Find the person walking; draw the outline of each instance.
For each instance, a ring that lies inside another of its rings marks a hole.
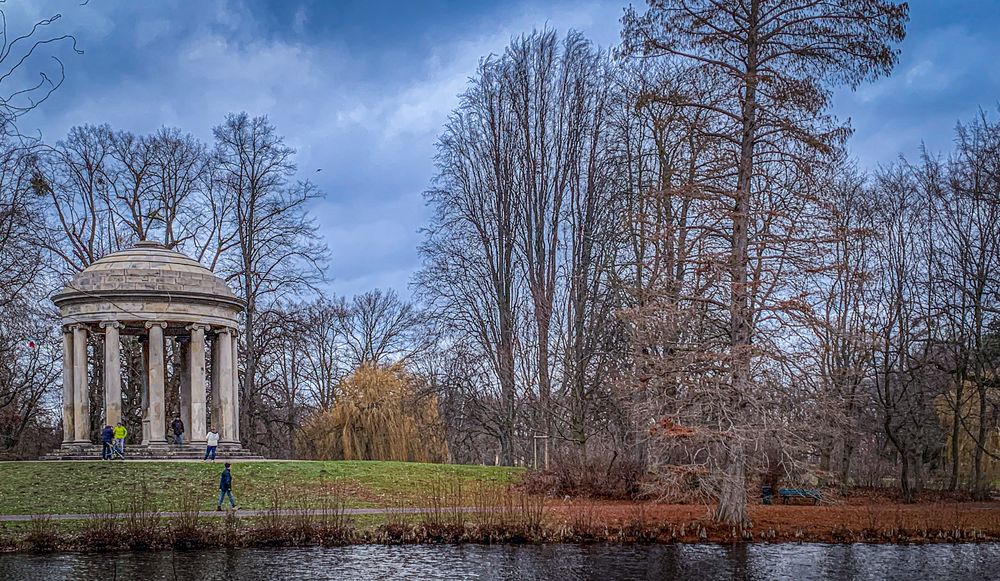
[[[232,475],[230,470],[231,464],[227,462],[220,477],[220,485],[219,483],[220,492],[217,507],[217,511],[221,511],[224,498],[228,495],[229,500],[232,508],[237,509],[232,490]]]
[[[210,458],[213,462],[216,458],[216,453],[219,440],[219,434],[213,426],[207,434],[206,439],[207,445],[205,455],[203,461],[208,461]]]
[[[183,441],[184,425],[180,417],[175,417],[170,426],[173,433],[173,443],[178,446],[182,445]]]
[[[113,433],[114,441],[113,445],[114,445],[119,455],[121,455],[124,459],[124,451],[125,441],[128,432],[123,422],[120,421],[114,428]]]
[[[111,448],[114,436],[114,429],[111,425],[106,425],[101,432],[102,452],[102,460],[110,460],[112,457],[112,452]]]

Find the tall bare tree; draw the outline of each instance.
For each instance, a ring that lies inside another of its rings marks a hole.
[[[186,246],[190,242],[197,242],[200,227],[204,222],[203,215],[209,214],[212,204],[205,191],[208,166],[210,162],[205,146],[189,134],[183,134],[179,129],[163,127],[149,138],[150,162],[149,177],[157,199],[158,210],[153,218],[164,245],[171,247]]]
[[[925,153],[921,164],[913,171],[930,198],[929,203],[941,224],[932,235],[936,243],[932,275],[939,288],[934,298],[936,314],[947,321],[949,332],[942,340],[952,345],[954,355],[948,368],[955,378],[954,397],[950,399],[952,410],[951,456],[952,464],[950,487],[956,489],[959,479],[960,440],[968,436],[974,444],[973,491],[978,498],[986,498],[989,486],[984,463],[991,454],[985,446],[994,423],[992,410],[998,365],[994,335],[1000,316],[1000,212],[1000,123],[992,122],[982,111],[978,118],[957,128],[954,150],[944,164]],[[967,416],[965,387],[971,387],[975,400],[975,427]]]
[[[423,323],[426,317],[411,303],[400,299],[393,290],[375,289],[355,296],[349,303],[344,303],[339,310],[343,339],[353,359],[352,364],[356,367],[366,364],[378,366],[396,362],[404,362],[415,353],[426,347],[429,339],[428,329]]]
[[[734,410],[747,409],[746,395],[752,391],[752,370],[755,353],[752,257],[752,215],[768,183],[759,177],[803,164],[794,152],[805,150],[804,157],[831,152],[841,144],[848,131],[827,115],[831,86],[842,82],[852,86],[890,72],[897,59],[893,45],[903,39],[908,6],[880,0],[845,0],[834,2],[759,0],[735,3],[712,0],[651,1],[649,10],[642,15],[630,8],[625,15],[623,36],[628,54],[675,59],[701,76],[713,79],[715,89],[709,99],[685,90],[662,97],[680,106],[709,111],[718,125],[717,132],[731,153],[732,165],[718,191],[731,199],[730,249],[727,268],[729,280],[729,406]],[[720,492],[716,520],[743,526],[749,522],[746,510],[746,450],[738,437],[726,439],[727,484]]]
[[[828,473],[836,466],[842,492],[846,492],[849,482],[851,461],[860,431],[859,421],[862,410],[870,402],[864,385],[872,356],[871,326],[873,313],[871,280],[876,266],[871,249],[876,232],[873,226],[873,205],[871,191],[865,175],[846,164],[834,164],[823,188],[825,202],[818,208],[821,214],[815,232],[818,254],[807,276],[807,307],[803,310],[804,324],[812,330],[802,338],[812,344],[813,367],[818,381],[817,387],[833,406],[817,407],[816,427],[823,426],[818,442],[821,472]],[[833,456],[839,446],[839,456]]]
[[[261,405],[257,363],[263,346],[259,318],[261,312],[275,305],[281,296],[310,289],[322,279],[326,250],[318,240],[313,222],[307,213],[310,203],[320,195],[312,183],[292,181],[296,168],[293,161],[293,152],[266,117],[252,117],[242,113],[228,115],[225,122],[214,129],[216,175],[232,200],[230,219],[235,233],[232,253],[225,258],[222,267],[247,303],[241,337],[244,366],[240,390],[242,425],[252,430]]]
[[[491,384],[497,386],[496,409],[491,415],[491,431],[498,441],[500,462],[507,465],[514,463],[517,402],[515,379],[515,348],[516,328],[523,304],[516,278],[517,217],[513,187],[517,152],[509,137],[516,129],[516,121],[510,109],[512,98],[503,81],[503,73],[498,57],[490,57],[483,61],[475,78],[460,98],[460,106],[451,115],[439,140],[437,160],[438,173],[434,186],[425,196],[434,210],[434,216],[421,249],[425,266],[416,279],[420,294],[436,312],[450,320],[452,330],[459,339],[474,341],[489,363]]]
[[[82,55],[72,35],[57,32],[61,15],[57,14],[37,21],[18,32],[8,29],[6,9],[0,8],[0,454],[22,456],[37,454],[49,443],[44,436],[44,426],[52,424],[45,416],[47,398],[57,382],[58,343],[49,314],[42,306],[47,291],[44,266],[47,261],[45,233],[39,226],[47,210],[45,202],[49,184],[38,167],[42,147],[37,137],[25,135],[20,126],[22,118],[44,103],[65,79],[61,50],[65,48]],[[23,437],[29,429],[34,429],[34,449],[27,449]]]

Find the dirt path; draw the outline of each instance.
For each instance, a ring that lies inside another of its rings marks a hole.
[[[755,531],[774,531],[779,534],[800,534],[820,538],[842,531],[909,529],[916,530],[974,529],[1000,534],[1000,502],[944,502],[908,504],[874,502],[869,504],[783,505],[750,505],[749,514]],[[600,525],[625,525],[643,528],[664,525],[696,524],[711,528],[719,528],[710,521],[713,507],[701,505],[641,504],[575,501],[571,503],[554,504],[547,508],[549,514],[566,522]]]

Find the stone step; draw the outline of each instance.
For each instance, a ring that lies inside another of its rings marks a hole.
[[[204,456],[205,450],[204,446],[184,446],[156,447],[152,448],[140,445],[126,446],[125,459],[135,459],[152,460],[157,459],[170,460],[174,459],[181,460],[201,460]],[[87,460],[92,461],[101,459],[101,446],[89,445],[91,446],[73,446],[57,449],[39,458],[43,460],[69,461],[74,460]],[[249,450],[230,447],[219,447],[216,456],[216,460],[235,459],[265,459]]]

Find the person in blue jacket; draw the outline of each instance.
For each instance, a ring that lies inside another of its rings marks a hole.
[[[114,439],[114,429],[111,425],[106,425],[101,432],[102,450],[102,460],[110,460],[112,456],[111,446]]]
[[[233,509],[236,509],[236,505],[232,490],[232,481],[233,481],[230,469],[231,464],[227,462],[222,473],[221,472],[219,488],[220,493],[217,505],[217,511],[221,511],[224,498],[228,495],[229,500]]]

